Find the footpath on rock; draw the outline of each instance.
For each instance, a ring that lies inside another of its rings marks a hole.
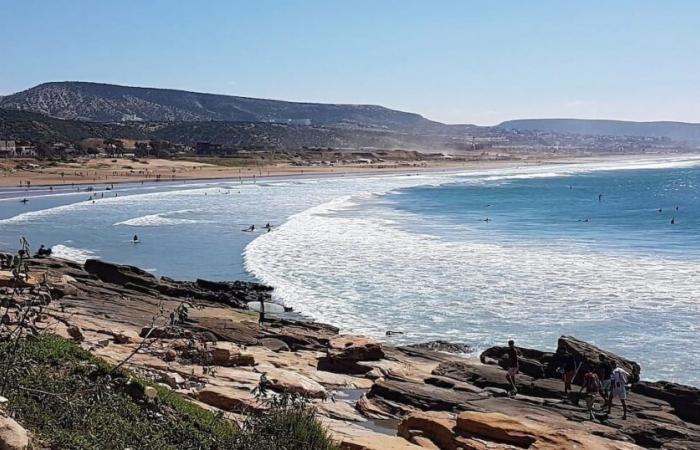
[[[643,370],[638,364],[566,335],[559,340],[556,352],[519,348],[522,358],[517,383],[519,395],[508,397],[504,347],[489,348],[479,359],[433,350],[451,347],[441,344],[393,347],[362,336],[342,334],[333,326],[301,320],[270,318],[260,327],[257,313],[246,310],[249,302],[271,302],[271,288],[251,282],[176,281],[165,277],[158,278],[138,268],[93,260],[80,264],[55,258],[32,258],[25,261],[29,272],[22,282],[24,291],[8,300],[17,282],[10,269],[13,255],[0,255],[0,297],[3,301],[2,325],[18,324],[23,304],[48,289],[49,294],[32,324],[32,333],[52,333],[73,341],[110,364],[122,366],[197,405],[216,412],[238,424],[269,407],[255,395],[261,385],[272,392],[299,394],[313,402],[317,416],[341,449],[570,449],[632,449],[637,448],[700,449],[700,391],[693,387],[664,382],[638,381]],[[599,354],[604,354],[633,376],[634,385],[628,395],[628,418],[622,421],[619,405],[599,420],[590,421],[584,403],[563,395],[563,385],[552,362],[565,350],[582,363],[573,390],[578,391],[583,371],[597,363]],[[0,425],[0,448],[26,448],[21,422],[3,416]],[[20,435],[14,447],[2,440],[14,430]]]

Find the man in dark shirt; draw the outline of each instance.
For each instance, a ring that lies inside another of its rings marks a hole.
[[[562,365],[561,367],[563,371],[564,391],[568,394],[571,390],[571,386],[576,370],[576,363],[573,355],[566,350],[565,349],[562,359]]]
[[[515,377],[519,370],[519,362],[517,349],[515,348],[513,340],[509,340],[508,345],[509,347],[507,353],[508,357],[507,368],[507,373],[506,378],[512,388],[510,394],[513,396],[517,394],[517,389],[516,384]]]

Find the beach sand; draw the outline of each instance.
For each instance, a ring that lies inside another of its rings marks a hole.
[[[353,164],[329,166],[296,166],[284,163],[272,164],[253,164],[253,161],[244,161],[243,165],[231,166],[221,159],[218,164],[207,163],[208,159],[197,160],[185,159],[172,160],[158,159],[94,158],[71,163],[49,163],[32,160],[0,160],[0,187],[27,186],[27,181],[32,186],[55,186],[77,184],[103,184],[129,182],[207,179],[258,178],[301,175],[359,173],[408,172],[445,170],[478,169],[532,165],[547,163],[610,159],[617,160],[634,155],[561,156],[525,154],[497,159],[492,158],[454,161],[446,160],[411,161],[400,161],[377,164]]]

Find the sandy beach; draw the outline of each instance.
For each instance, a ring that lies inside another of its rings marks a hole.
[[[0,187],[57,186],[79,184],[142,182],[244,178],[244,179],[302,175],[378,173],[481,169],[552,163],[589,162],[638,158],[642,155],[537,155],[524,154],[510,157],[467,160],[456,160],[400,161],[375,164],[353,164],[326,166],[296,166],[284,163],[251,165],[249,161],[244,165],[235,166],[205,162],[191,159],[171,160],[159,159],[95,158],[68,163],[50,163],[27,159],[8,160],[0,161]],[[661,155],[643,155],[652,157]]]

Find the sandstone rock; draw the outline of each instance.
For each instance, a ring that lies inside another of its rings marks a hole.
[[[421,412],[412,413],[402,420],[398,428],[398,435],[411,440],[411,430],[419,430],[423,436],[429,439],[431,443],[443,450],[456,450],[457,447],[454,441],[454,429],[456,421],[453,415],[445,412]]]
[[[367,428],[350,423],[326,418],[321,418],[321,423],[328,428],[332,438],[342,450],[424,450],[426,449],[410,442],[400,437],[383,434],[373,431]]]
[[[378,397],[381,399],[399,403],[423,410],[438,411],[452,411],[460,409],[461,405],[470,401],[482,399],[484,395],[441,388],[436,386],[419,383],[390,380],[378,380],[372,387],[367,395],[371,399]]]
[[[384,353],[382,349],[381,344],[369,338],[359,336],[343,335],[334,338],[329,341],[329,351],[333,354],[334,358],[339,359],[358,361],[375,361],[384,358]]]
[[[700,389],[694,387],[663,381],[653,382],[642,381],[632,386],[633,392],[649,397],[666,401],[673,407],[677,416],[686,421],[696,424],[700,424]]]
[[[498,413],[488,413],[468,411],[458,414],[456,429],[460,433],[499,443],[503,443],[520,447],[541,450],[567,449],[571,448],[613,450],[641,449],[642,448],[630,443],[604,438],[580,429],[572,429],[543,425],[527,420],[520,420]]]
[[[593,345],[570,336],[563,336],[558,339],[557,354],[561,354],[565,350],[572,354],[576,360],[582,362],[582,366],[576,381],[578,384],[578,379],[582,378],[583,374],[587,368],[595,369],[599,363],[599,355],[604,354],[610,360],[616,363],[617,367],[621,367],[631,375],[629,382],[636,383],[639,379],[641,368],[639,364],[635,362],[601,349]]]
[[[144,287],[155,289],[158,284],[158,279],[149,273],[136,267],[124,265],[115,264],[95,259],[87,259],[84,264],[84,268],[87,272],[96,276],[103,281],[124,286],[124,285],[131,284],[135,286]]]
[[[278,392],[287,392],[300,394],[312,398],[325,398],[328,394],[323,386],[307,377],[299,373],[280,369],[269,369],[264,372],[267,387]]]
[[[244,366],[252,366],[256,364],[253,355],[234,351],[229,350],[231,349],[217,347],[212,349],[210,352],[212,362],[216,365],[227,367]]]
[[[290,351],[289,346],[283,341],[279,339],[273,338],[264,338],[260,340],[260,344],[273,351],[278,352],[285,351]]]
[[[330,340],[328,345],[327,356],[319,358],[317,366],[318,370],[344,374],[359,375],[365,374],[371,371],[372,367],[366,366],[358,363],[365,361],[377,361],[384,358],[384,352],[380,344],[368,338],[357,336],[345,335],[336,337]]]
[[[24,450],[28,448],[29,444],[29,440],[27,432],[22,426],[12,419],[8,417],[4,417],[0,416],[0,450]]]
[[[67,332],[69,335],[74,341],[81,342],[85,339],[84,338],[82,331],[79,326],[72,325],[67,328]]]
[[[208,386],[198,392],[196,398],[202,402],[225,411],[240,413],[260,412],[265,410],[265,406],[258,401],[249,392],[232,388]]]
[[[438,446],[434,444],[431,440],[425,437],[421,436],[415,436],[410,439],[410,442],[412,442],[421,447],[426,448],[430,450],[441,450]]]

